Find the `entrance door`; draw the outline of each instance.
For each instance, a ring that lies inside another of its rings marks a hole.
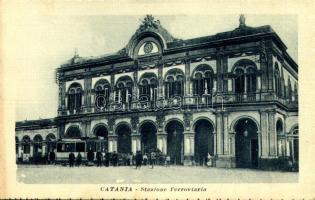
[[[236,123],[235,128],[235,153],[236,167],[243,168],[257,168],[258,166],[258,144],[259,146],[258,139],[257,129],[258,130],[256,123],[252,120],[247,118],[243,118],[245,119],[241,119]]]
[[[253,168],[257,168],[258,166],[258,140],[256,139],[252,139],[251,142],[251,167]]]
[[[182,124],[177,121],[172,121],[167,124],[166,129],[168,135],[167,136],[167,154],[169,155],[171,160],[171,164],[179,165],[183,164],[183,133],[184,129]]]
[[[212,155],[213,157],[214,153],[214,142],[213,129],[212,124],[208,121],[204,119],[203,119],[196,121],[195,130],[195,134],[196,132],[195,139],[195,160],[197,164],[202,165],[206,165],[208,154]]]

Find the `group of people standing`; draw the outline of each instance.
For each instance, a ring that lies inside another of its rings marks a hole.
[[[153,151],[147,154],[148,153],[142,154],[142,152],[141,151],[137,151],[135,155],[133,154],[124,154],[124,155],[116,153],[115,151],[111,153],[105,152],[106,153],[99,152],[101,151],[94,153],[92,150],[88,151],[86,155],[87,159],[87,165],[93,165],[96,163],[96,167],[107,166],[105,167],[112,166],[116,166],[120,165],[129,166],[135,165],[136,169],[140,169],[142,165],[151,165],[151,168],[155,168],[153,167],[158,163],[157,160],[158,160],[157,153]],[[68,162],[70,167],[79,166],[82,164],[82,156],[80,152],[78,152],[77,156],[72,152],[69,153]],[[166,156],[165,162],[166,166],[169,166],[170,162],[170,157]]]

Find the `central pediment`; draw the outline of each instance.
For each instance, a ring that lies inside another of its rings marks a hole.
[[[166,29],[162,27],[159,20],[155,20],[152,15],[147,15],[144,19],[135,33],[133,34],[126,47],[119,52],[121,54],[126,54],[132,58],[138,58],[138,57],[151,55],[160,54],[166,49],[168,48],[167,44],[176,40]]]

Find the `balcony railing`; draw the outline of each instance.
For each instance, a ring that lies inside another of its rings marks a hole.
[[[120,102],[113,102],[106,106],[101,108],[94,105],[90,106],[83,106],[80,110],[76,110],[71,112],[66,109],[62,110],[61,108],[59,111],[60,115],[72,115],[86,113],[108,112],[131,111],[145,111],[165,109],[171,109],[194,108],[211,108],[220,107],[227,104],[234,104],[232,103],[240,104],[244,103],[273,102],[278,102],[290,108],[298,108],[298,101],[294,101],[286,99],[279,97],[274,93],[267,92],[263,93],[257,93],[237,94],[225,93],[209,94],[201,96],[175,96],[171,98],[166,99],[162,97],[155,100],[139,100],[127,102],[126,103]]]

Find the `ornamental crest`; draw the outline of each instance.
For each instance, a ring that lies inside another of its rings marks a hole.
[[[157,29],[160,25],[160,21],[158,20],[154,20],[154,17],[151,15],[146,15],[146,16],[142,22],[141,26],[140,24],[140,29],[141,31],[145,30],[149,28],[155,28]]]

